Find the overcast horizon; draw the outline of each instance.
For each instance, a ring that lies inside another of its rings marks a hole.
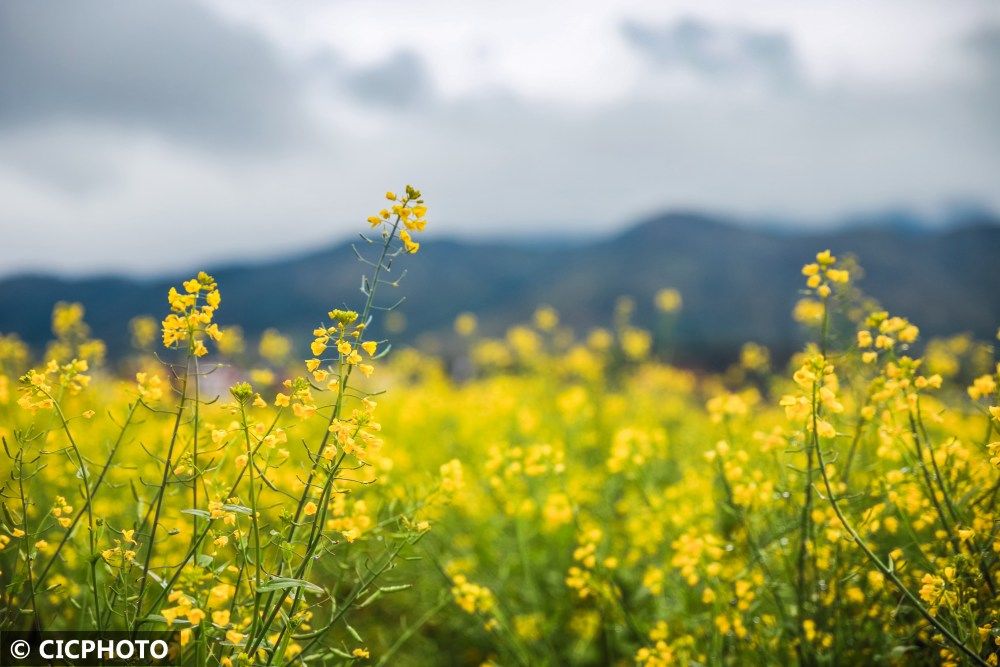
[[[1000,209],[1000,4],[985,1],[809,3],[769,0],[749,6],[726,2],[511,3],[422,3],[418,14],[405,2],[270,3],[239,0],[176,2],[0,3],[0,230],[0,275],[28,269],[64,273],[158,274],[180,267],[289,254],[349,238],[381,204],[380,193],[412,182],[426,193],[434,234],[465,237],[552,236],[563,225],[582,235],[608,234],[657,211],[684,209],[818,227],[844,217],[902,208],[937,218],[956,209]]]

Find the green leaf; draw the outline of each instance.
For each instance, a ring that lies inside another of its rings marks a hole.
[[[279,577],[275,577],[258,588],[257,592],[267,592],[295,588],[303,588],[309,592],[318,593],[323,593],[324,589],[308,581],[298,579]]]
[[[252,515],[253,513],[252,509],[248,507],[240,505],[229,504],[225,504],[222,506],[224,510],[240,513],[246,515]]]

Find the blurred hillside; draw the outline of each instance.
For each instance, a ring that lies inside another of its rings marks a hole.
[[[676,326],[678,353],[688,363],[716,365],[747,340],[765,343],[782,354],[798,343],[790,315],[801,285],[800,268],[819,248],[856,256],[865,271],[859,286],[890,310],[910,318],[930,336],[967,331],[991,339],[1000,321],[1000,230],[996,220],[983,216],[949,229],[931,230],[883,222],[828,231],[801,233],[735,226],[724,220],[696,214],[673,213],[647,220],[616,236],[583,244],[471,242],[428,238],[398,289],[382,293],[386,305],[405,295],[406,329],[393,338],[407,342],[426,341],[429,334],[449,335],[453,318],[463,310],[477,313],[484,333],[500,333],[509,325],[526,320],[539,303],[554,305],[565,323],[578,329],[610,324],[615,299],[624,294],[636,298],[636,322],[647,325],[654,321],[653,296],[661,287],[675,287],[683,293],[684,307]],[[356,303],[361,267],[348,243],[314,253],[263,263],[205,267],[218,278],[223,297],[220,319],[223,324],[241,324],[251,340],[272,325],[302,342],[302,355],[311,329],[330,308]],[[104,277],[65,279],[41,275],[19,275],[0,280],[0,332],[17,332],[37,349],[48,337],[50,312],[55,301],[82,301],[95,334],[109,342],[112,351],[126,349],[128,319],[139,314],[163,315],[166,289],[186,276],[180,275],[151,280]]]

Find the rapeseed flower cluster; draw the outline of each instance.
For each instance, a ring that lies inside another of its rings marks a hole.
[[[315,331],[305,376],[288,375],[274,395],[257,390],[251,382],[236,381],[223,396],[210,394],[217,355],[247,354],[238,327],[229,345],[217,319],[224,300],[214,278],[204,271],[167,292],[169,311],[160,323],[163,347],[175,355],[158,362],[150,347],[156,326],[152,317],[137,317],[129,324],[137,354],[129,358],[135,382],[119,382],[104,364],[104,344],[91,339],[81,304],[57,304],[53,316],[53,340],[40,364],[33,367],[26,347],[14,336],[0,337],[0,429],[6,457],[0,491],[6,512],[0,522],[0,628],[162,630],[178,631],[185,664],[286,664],[303,659],[367,661],[371,654],[346,616],[408,586],[387,582],[402,556],[429,530],[429,522],[416,516],[424,506],[423,495],[401,496],[383,483],[393,464],[385,454],[369,381],[383,342],[367,334],[385,307],[375,295],[399,282],[386,280],[398,255],[418,249],[410,236],[426,226],[426,206],[417,190],[410,186],[393,207],[373,257],[358,251],[368,269],[360,309],[331,309],[328,323]],[[260,340],[260,360],[287,373],[292,342],[273,330]],[[20,378],[20,397],[12,403],[10,376]],[[344,568],[352,574],[331,579],[330,572]]]
[[[201,271],[198,276],[183,283],[183,292],[179,292],[175,287],[170,288],[167,298],[171,311],[162,322],[162,341],[165,348],[178,348],[185,343],[194,357],[202,357],[209,353],[204,341],[208,339],[219,342],[224,336],[218,325],[213,322],[213,317],[221,302],[221,296],[213,277]]]

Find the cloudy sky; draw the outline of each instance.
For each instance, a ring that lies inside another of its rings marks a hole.
[[[431,207],[431,225],[438,233],[491,236],[604,232],[666,207],[703,208],[745,218],[778,217],[819,225],[844,214],[903,206],[933,212],[960,203],[1000,208],[1000,4],[992,0],[795,0],[663,2],[493,1],[370,2],[129,1],[73,3],[14,0],[0,4],[0,274],[25,269],[151,273],[226,259],[257,258],[314,247],[351,234],[380,203],[380,192],[410,182],[424,189]]]

